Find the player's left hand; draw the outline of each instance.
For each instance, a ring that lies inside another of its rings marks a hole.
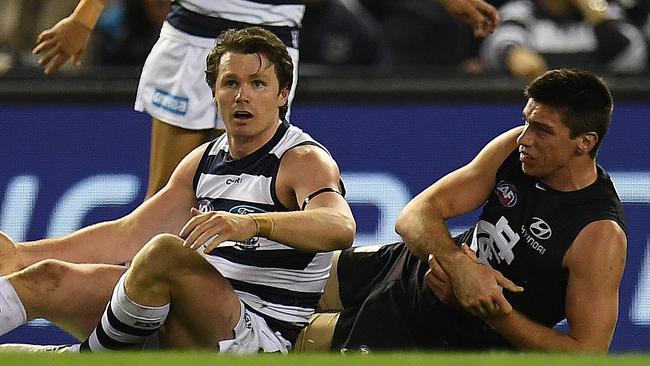
[[[500,21],[497,9],[483,0],[437,0],[447,11],[450,15],[459,20],[468,24],[472,27],[473,31],[475,37],[485,37],[494,32],[498,26]]]
[[[428,263],[430,269],[426,272],[425,277],[426,283],[438,299],[445,304],[456,307],[461,307],[460,304],[454,294],[448,276],[434,257],[433,255],[429,255]]]
[[[214,211],[203,213],[195,208],[191,208],[192,217],[180,231],[179,236],[185,239],[182,246],[195,250],[205,245],[204,254],[211,251],[223,242],[228,240],[241,241],[248,240],[256,234],[257,230],[257,226],[254,220],[246,215],[233,214],[223,211]]]
[[[32,53],[36,55],[42,55],[38,62],[44,69],[45,74],[51,74],[55,72],[69,60],[73,65],[77,67],[81,65],[81,56],[84,52],[86,48],[91,34],[91,30],[76,20],[71,17],[67,17],[58,22],[55,26],[42,32],[38,37]]]

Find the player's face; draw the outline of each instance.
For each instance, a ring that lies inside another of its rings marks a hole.
[[[577,156],[577,138],[573,139],[570,136],[570,130],[562,121],[562,115],[558,109],[538,102],[531,98],[523,110],[525,128],[517,139],[523,171],[529,175],[543,180],[547,183],[556,179],[564,179],[570,172],[571,164]]]
[[[279,121],[279,107],[287,103],[288,93],[286,89],[280,92],[274,65],[263,54],[246,54],[227,52],[221,57],[215,89],[215,101],[226,126],[229,135],[234,137],[253,138],[261,134],[266,135],[274,133]]]

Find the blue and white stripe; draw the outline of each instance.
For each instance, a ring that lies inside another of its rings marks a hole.
[[[289,328],[295,327],[296,332],[305,325],[313,312],[322,292],[331,267],[331,253],[312,253],[302,252],[275,241],[264,238],[254,238],[244,243],[227,241],[204,257],[227,278],[246,306],[264,317],[279,321]],[[282,157],[289,149],[306,144],[323,147],[297,127],[282,122],[270,141],[255,152],[241,159],[233,160],[229,155],[225,135],[216,140],[208,148],[200,163],[195,176],[196,198],[202,203],[208,202],[209,209],[240,213],[289,211],[277,198],[275,192],[275,183]],[[290,339],[292,334],[286,334]]]
[[[249,24],[294,27],[300,27],[305,9],[304,0],[179,0],[178,3],[185,8],[194,12],[208,16],[230,20]]]

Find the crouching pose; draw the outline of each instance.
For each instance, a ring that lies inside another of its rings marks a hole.
[[[0,240],[0,303],[0,335],[35,317],[48,318],[83,341],[81,349],[97,350],[141,347],[154,332],[165,347],[213,349],[233,353],[268,352],[287,352],[314,310],[329,274],[332,250],[350,247],[354,236],[355,223],[343,193],[338,167],[325,148],[299,129],[283,121],[292,77],[292,61],[283,43],[270,32],[255,27],[223,33],[207,60],[207,80],[226,125],[226,134],[194,150],[179,164],[165,188],[123,218],[90,226],[64,237],[23,244],[14,243],[4,235]],[[133,260],[129,270],[115,264]]]

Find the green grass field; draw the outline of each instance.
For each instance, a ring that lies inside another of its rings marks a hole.
[[[390,365],[407,366],[435,366],[441,365],[465,366],[572,366],[595,365],[610,366],[614,365],[637,366],[650,366],[650,354],[629,354],[604,356],[510,353],[430,353],[394,353],[363,355],[315,354],[292,354],[288,356],[274,355],[236,356],[196,352],[160,352],[156,353],[140,352],[135,353],[122,352],[106,354],[53,354],[49,353],[31,354],[0,353],[0,366],[25,365],[33,366],[50,365],[62,365],[120,366],[125,365],[148,366],[224,365],[231,366],[332,366],[345,365],[378,366]]]

